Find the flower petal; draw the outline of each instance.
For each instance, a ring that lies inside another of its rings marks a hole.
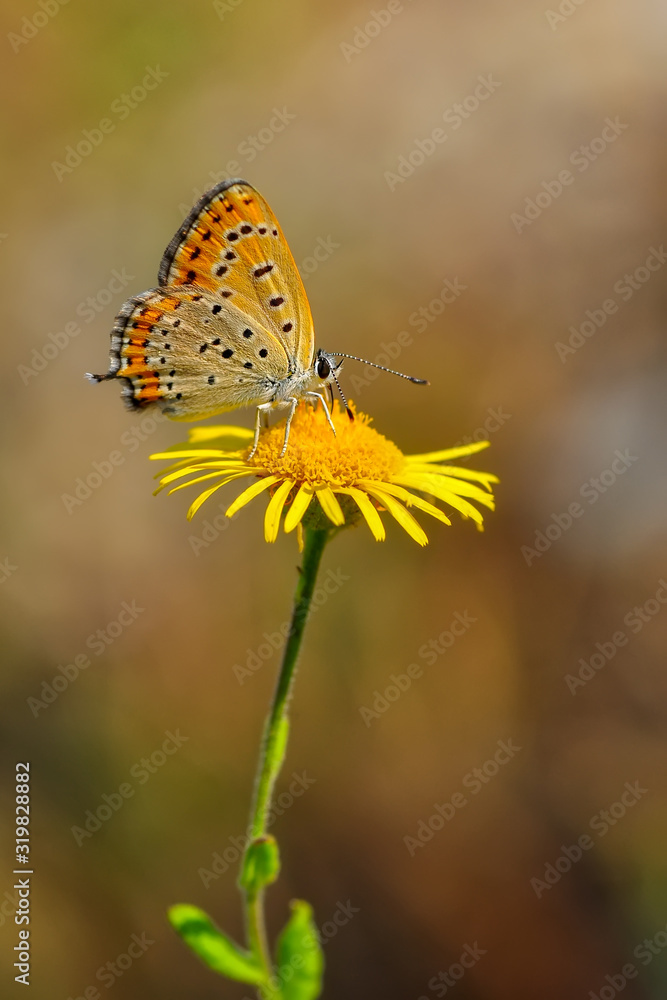
[[[438,483],[441,487],[459,496],[467,497],[481,504],[491,510],[495,510],[495,500],[492,492],[485,490],[473,483],[459,480],[452,477],[444,476],[434,476],[429,481]]]
[[[316,495],[324,512],[334,525],[339,526],[343,525],[345,522],[344,514],[333,492],[329,486],[325,485],[317,485],[315,488]]]
[[[219,485],[224,485],[236,479],[242,478],[247,476],[253,474],[254,470],[249,470],[227,474],[218,472],[210,473],[184,483],[179,484],[169,490],[169,495],[186,488],[201,481],[216,477],[224,476],[224,482]],[[156,494],[160,491],[155,491]]]
[[[378,486],[384,491],[390,494],[408,506],[415,506],[419,509],[427,513],[446,524],[450,525],[451,521],[441,510],[422,498],[415,495],[402,488],[400,484],[393,483],[391,484],[385,482],[379,483],[370,483],[363,481],[359,481],[365,488],[369,486]]]
[[[293,500],[285,518],[284,527],[285,532],[289,533],[301,522],[302,518],[309,506],[314,494],[313,488],[309,484],[303,483]]]
[[[373,488],[369,487],[365,490],[381,503],[414,540],[424,547],[428,542],[428,537],[411,513],[397,500],[393,496],[382,489],[374,486]]]
[[[415,481],[422,481],[426,484],[436,483],[439,487],[457,495],[471,498],[492,510],[495,509],[495,502],[492,494],[473,483],[446,476],[432,476],[428,474],[416,474],[414,477]],[[428,492],[428,484],[421,487],[416,487]],[[404,477],[396,477],[401,479]]]
[[[265,513],[264,528],[265,540],[268,542],[275,542],[278,534],[282,512],[288,495],[294,484],[294,481],[289,479],[283,481],[272,496],[270,500]]]
[[[415,477],[401,476],[400,481],[403,485],[431,494],[459,511],[465,517],[470,517],[481,525],[484,517],[471,503],[450,490],[443,487],[438,481],[438,477],[434,477],[430,480],[423,476]]]
[[[186,515],[188,520],[191,520],[202,505],[214,493],[223,486],[226,485],[225,479],[201,493],[192,503]]]
[[[410,461],[433,462],[459,457],[476,453],[488,447],[491,443],[487,440],[484,440],[466,445],[429,453],[406,456],[406,459]]]
[[[267,477],[263,477],[244,490],[232,503],[227,509],[225,513],[227,517],[231,517],[240,509],[262,492],[279,481],[281,477],[277,475]]]
[[[172,445],[167,451],[150,454],[149,460],[168,460],[178,456],[179,459],[190,458],[198,459],[215,458],[224,458],[230,455],[236,457],[240,460],[242,456],[240,452],[226,452],[219,449],[207,448],[193,448],[188,444]]]
[[[161,488],[178,479],[191,474],[199,472],[206,472],[207,470],[213,474],[224,475],[243,471],[249,474],[253,473],[256,474],[258,470],[251,466],[247,466],[243,463],[236,463],[226,461],[222,462],[206,462],[199,464],[191,464],[177,470],[165,473],[161,477],[160,482]]]
[[[481,482],[488,489],[490,489],[489,483],[499,483],[499,478],[493,474],[489,473],[483,473],[457,466],[441,465],[434,463],[429,463],[407,462],[405,471],[411,473],[416,472],[422,474],[448,475],[457,478]]]
[[[351,487],[349,488],[337,488],[335,492],[349,495],[354,499],[362,514],[376,541],[384,541],[386,536],[384,525],[380,516],[377,510],[371,502],[366,493],[359,489]]]
[[[221,425],[215,426],[201,426],[193,428],[189,431],[189,444],[215,441],[220,441],[219,447],[223,448],[238,449],[253,440],[254,432],[244,427]]]

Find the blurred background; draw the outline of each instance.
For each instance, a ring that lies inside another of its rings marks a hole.
[[[1,779],[5,815],[0,913],[2,995],[14,996],[13,794],[15,762],[31,762],[33,996],[50,1000],[101,996],[242,1000],[251,990],[214,977],[177,941],[163,914],[176,900],[202,905],[229,933],[243,934],[235,880],[262,723],[280,659],[275,636],[288,617],[298,558],[293,535],[265,545],[259,503],[222,528],[222,494],[187,524],[188,494],[154,497],[150,453],[183,439],[184,426],[124,411],[116,385],[90,386],[82,372],[106,370],[109,332],[124,298],[153,286],[163,250],[198,195],[231,172],[257,185],[276,211],[304,275],[320,346],[377,358],[432,381],[424,390],[347,362],[343,385],[378,428],[409,454],[488,437],[492,447],[469,464],[499,474],[498,507],[482,535],[457,518],[450,529],[430,524],[431,545],[422,551],[395,525],[381,546],[364,530],[345,532],[326,552],[324,570],[339,582],[310,623],[293,705],[293,737],[281,782],[282,812],[272,827],[283,850],[283,873],[268,897],[272,937],[284,923],[290,897],[309,899],[326,942],[326,997],[487,1000],[662,998],[667,988],[665,582],[665,165],[664,4],[641,2],[398,2],[317,4],[296,0],[226,0],[185,5],[10,0],[4,6],[2,211],[3,459]],[[413,662],[424,670],[397,699],[392,684]]]

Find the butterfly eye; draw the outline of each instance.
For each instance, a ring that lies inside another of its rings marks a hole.
[[[331,366],[329,362],[326,358],[322,357],[318,359],[316,368],[317,374],[319,378],[324,379],[328,378],[331,372]]]

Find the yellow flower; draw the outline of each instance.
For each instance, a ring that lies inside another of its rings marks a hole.
[[[152,459],[180,459],[160,474],[160,489],[171,487],[170,492],[207,480],[215,480],[192,504],[188,512],[188,520],[217,489],[239,478],[255,476],[255,481],[234,499],[225,514],[230,517],[265,490],[271,492],[263,523],[266,542],[276,541],[282,519],[286,533],[304,525],[314,527],[338,527],[364,519],[376,540],[385,540],[385,528],[379,512],[387,511],[419,545],[425,545],[429,539],[409,508],[421,511],[448,525],[452,522],[438,506],[418,495],[413,490],[445,503],[482,527],[482,513],[470,501],[492,510],[494,506],[491,484],[498,481],[494,475],[440,463],[474,453],[488,446],[488,441],[417,455],[405,456],[397,446],[370,427],[370,417],[358,413],[352,422],[340,406],[331,413],[336,430],[335,438],[322,408],[304,402],[298,406],[292,422],[287,450],[283,456],[284,422],[262,431],[254,457],[248,458],[253,435],[248,429],[230,426],[208,426],[191,429],[188,442],[151,456]],[[177,480],[185,478],[189,481],[172,486]]]

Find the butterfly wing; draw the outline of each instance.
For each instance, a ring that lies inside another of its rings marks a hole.
[[[235,178],[218,184],[201,198],[167,247],[159,269],[159,283],[168,286],[194,284],[217,296],[225,296],[247,315],[262,323],[284,345],[292,371],[301,372],[311,367],[313,361],[314,337],[312,318],[304,287],[287,242],[274,215],[265,199],[247,182]]]
[[[237,307],[195,286],[184,285],[150,290],[128,301],[117,317],[112,336],[112,361],[109,376],[125,379],[123,395],[130,408],[138,408],[158,402],[166,414],[175,419],[193,420],[241,407],[267,402],[273,397],[277,385],[288,375],[288,360],[284,347],[267,329]]]
[[[117,317],[112,334],[110,371],[105,377],[126,379],[123,396],[130,407],[141,407],[157,402],[174,419],[194,419],[272,400],[278,384],[309,369],[313,364],[314,336],[310,309],[303,285],[285,238],[265,199],[244,180],[230,180],[217,185],[199,201],[167,247],[159,269],[159,286],[127,301]]]

